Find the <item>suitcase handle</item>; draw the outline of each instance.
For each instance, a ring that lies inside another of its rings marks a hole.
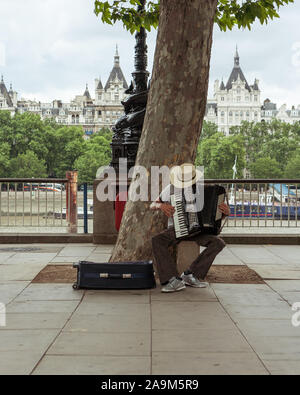
[[[132,275],[129,273],[121,274],[105,273],[100,273],[99,276],[101,278],[114,278],[118,279],[121,278],[125,279],[128,278],[132,278]]]

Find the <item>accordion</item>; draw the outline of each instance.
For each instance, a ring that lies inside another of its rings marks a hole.
[[[197,205],[195,204],[197,189],[193,188],[192,194],[185,190],[174,188],[173,193],[171,191],[171,204],[174,206],[175,210],[173,217],[176,238],[183,238],[197,233],[210,234],[214,234],[216,235],[220,233],[222,218],[222,214],[218,207],[218,206],[225,201],[226,192],[224,187],[217,185],[204,185],[203,187],[204,191],[202,195],[204,202],[202,209],[197,212]]]

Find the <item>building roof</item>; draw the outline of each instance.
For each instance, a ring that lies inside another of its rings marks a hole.
[[[8,92],[3,79],[3,76],[1,76],[0,89],[0,93],[3,95],[7,102],[7,104],[9,107],[13,107],[13,103],[11,98]]]
[[[264,103],[262,107],[263,110],[277,110],[277,106],[274,102],[273,104],[269,99],[266,99],[264,102]]]
[[[248,91],[250,92],[251,90],[241,68],[240,67],[239,58],[240,60],[239,55],[237,49],[236,50],[236,51],[234,59],[234,66],[227,83],[226,85],[226,89],[228,90],[232,89],[232,83],[238,80],[239,77],[241,81],[245,82],[245,86]]]
[[[124,89],[128,89],[128,86],[126,80],[120,67],[120,63],[119,59],[118,48],[116,48],[116,53],[114,57],[114,65],[109,77],[107,81],[105,86],[105,90],[107,90],[109,87],[111,82],[115,81],[116,77],[120,82],[121,80],[123,83],[123,87]]]
[[[83,95],[83,96],[87,97],[87,99],[91,100],[91,98],[88,88],[88,84],[86,84],[86,89]]]
[[[103,84],[102,86],[101,78],[99,78],[99,81],[96,89],[98,90],[103,89]]]

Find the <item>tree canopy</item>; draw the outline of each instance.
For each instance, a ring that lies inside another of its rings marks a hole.
[[[29,113],[17,114],[11,118],[9,111],[4,110],[0,112],[0,177],[24,178],[33,177],[64,177],[67,170],[78,169],[79,182],[92,182],[95,178],[97,169],[101,166],[108,164],[111,156],[110,145],[112,137],[112,132],[108,129],[103,129],[94,135],[88,140],[83,140],[84,133],[81,126],[66,126],[57,124],[51,119],[43,121],[38,114]]]
[[[251,25],[258,19],[262,25],[268,23],[269,19],[279,18],[278,10],[282,6],[295,1],[293,0],[247,0],[243,1],[237,0],[219,0],[215,17],[215,22],[219,27],[221,31],[231,30],[235,25],[241,28],[246,28],[251,29]],[[94,0],[95,7],[94,11],[96,15],[101,17],[102,21],[112,25],[118,21],[122,22],[124,27],[132,33],[139,30],[142,27],[149,31],[153,28],[157,28],[159,19],[160,1],[126,0],[102,1]],[[137,6],[141,6],[141,3],[145,3],[145,10],[141,12],[137,10]]]

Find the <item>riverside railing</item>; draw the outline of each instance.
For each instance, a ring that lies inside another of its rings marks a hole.
[[[93,212],[93,202],[92,197],[93,191],[89,189],[87,184],[82,184],[78,188],[76,171],[67,172],[66,178],[56,179],[50,179],[0,178],[0,232],[22,232],[25,228],[30,229],[34,232],[48,231],[67,232],[82,232],[87,233],[92,226]],[[300,224],[300,179],[211,179],[204,182],[222,185],[226,188],[228,203],[230,207],[230,215],[225,225],[226,228],[297,228]]]
[[[298,227],[300,222],[300,179],[238,179],[234,180],[228,179],[205,180],[205,183],[212,183],[222,185],[227,189],[227,198],[230,209],[230,215],[225,225],[227,227],[290,227]]]
[[[88,201],[87,184],[81,184],[81,191],[78,191],[77,176],[77,171],[70,171],[66,173],[66,178],[55,179],[45,178],[0,178],[0,231],[5,232],[17,231],[22,232],[25,228],[30,229],[34,232],[47,231],[51,231],[75,233],[80,231],[88,234],[88,214]]]

